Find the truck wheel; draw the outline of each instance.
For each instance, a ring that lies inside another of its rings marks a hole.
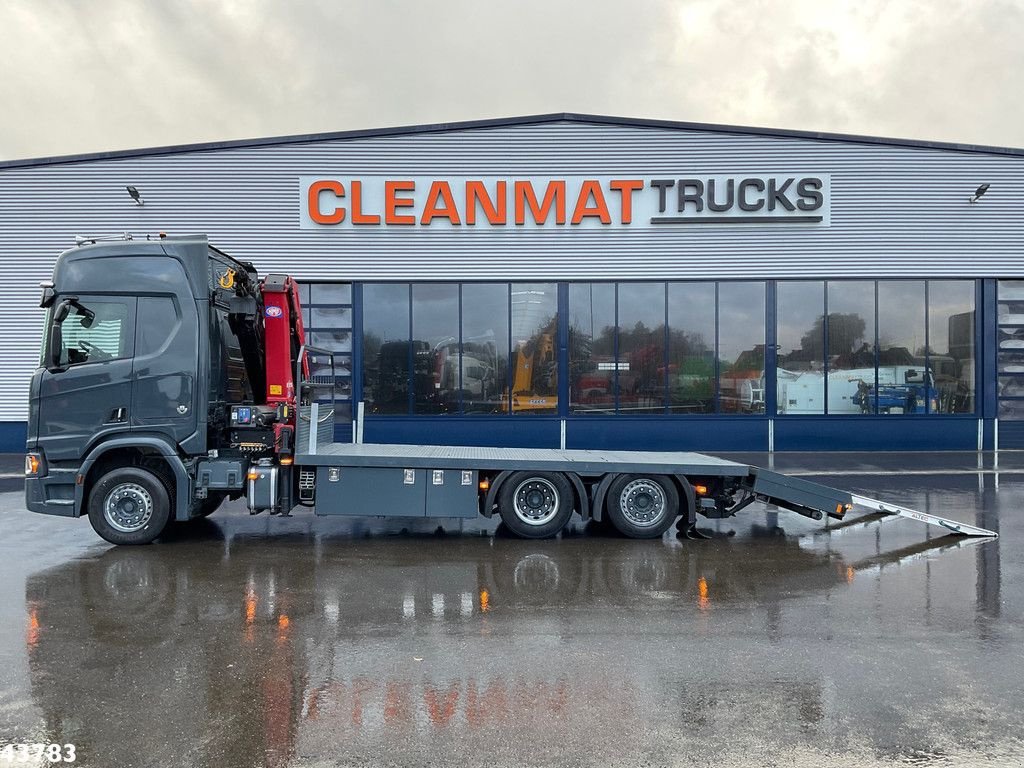
[[[124,467],[111,470],[101,477],[92,488],[88,502],[88,517],[93,528],[102,538],[111,543],[121,545],[149,544],[163,531],[171,516],[170,494],[159,478],[149,470],[136,467]]]
[[[671,527],[679,513],[679,496],[674,484],[669,477],[659,476],[625,475],[615,480],[610,486],[607,498],[607,515],[617,530],[628,538],[658,538]]]
[[[552,537],[564,528],[573,512],[574,498],[570,483],[564,475],[557,473],[517,472],[506,480],[501,487],[498,504],[499,513],[506,527],[518,537],[535,539]]]

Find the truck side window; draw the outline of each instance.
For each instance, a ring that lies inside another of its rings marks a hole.
[[[126,356],[129,312],[127,304],[116,302],[89,302],[86,308],[94,314],[92,318],[75,307],[71,308],[61,327],[62,342],[59,360],[61,365],[66,366],[120,358]]]

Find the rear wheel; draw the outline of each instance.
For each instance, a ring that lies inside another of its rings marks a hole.
[[[617,479],[611,484],[607,498],[607,515],[617,530],[629,538],[658,538],[671,527],[679,513],[679,496],[674,484],[670,478],[662,476],[625,475]]]
[[[503,521],[511,532],[522,538],[547,538],[555,535],[563,529],[572,515],[574,498],[571,485],[564,475],[557,473],[517,472],[505,481],[499,494],[498,509]]]
[[[170,494],[161,480],[151,471],[137,467],[123,467],[108,471],[93,485],[88,502],[88,517],[93,528],[102,538],[111,543],[121,545],[149,544],[163,531],[171,516]]]

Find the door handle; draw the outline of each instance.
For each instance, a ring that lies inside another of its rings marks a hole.
[[[126,421],[127,411],[126,407],[118,407],[112,411],[108,420],[108,423],[122,423]]]

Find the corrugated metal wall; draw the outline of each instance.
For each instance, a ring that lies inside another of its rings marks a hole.
[[[38,282],[47,278],[57,253],[71,245],[74,234],[203,232],[234,256],[255,261],[262,271],[285,270],[302,279],[614,279],[845,276],[1024,276],[1024,157],[937,149],[685,129],[559,121],[555,122],[201,151],[0,169],[0,273],[6,293],[0,308],[0,348],[6,376],[0,378],[0,422],[24,419],[28,375],[36,364],[42,314],[37,307]],[[761,226],[557,231],[540,229],[492,231],[299,230],[299,177],[303,175],[610,175],[686,177],[690,174],[831,173],[831,227]],[[993,188],[978,205],[967,204],[968,195],[983,181]],[[124,189],[129,183],[139,188],[147,204],[137,208]]]

